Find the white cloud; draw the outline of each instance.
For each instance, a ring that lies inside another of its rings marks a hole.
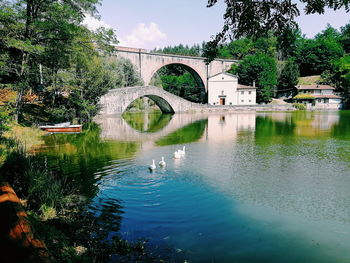
[[[90,15],[87,14],[84,19],[84,20],[82,24],[86,25],[90,30],[95,30],[99,28],[99,27],[112,28],[112,26],[108,25],[108,24],[101,20],[99,20],[95,18]]]
[[[166,34],[160,31],[157,24],[153,22],[148,25],[144,24],[145,23],[140,23],[132,30],[131,34],[128,35],[120,38],[120,42],[119,44],[123,46],[141,48],[150,48],[151,46],[155,46],[158,42],[167,38]]]
[[[167,35],[161,31],[156,23],[153,22],[148,25],[144,23],[139,23],[136,27],[132,29],[131,33],[124,36],[120,36],[117,32],[117,37],[119,41],[119,45],[122,46],[140,48],[154,48],[155,46],[159,46],[159,41],[165,40],[167,37]],[[101,27],[109,28],[113,29],[113,27],[102,20],[99,20],[87,14],[82,24],[86,25],[90,30],[95,30]]]

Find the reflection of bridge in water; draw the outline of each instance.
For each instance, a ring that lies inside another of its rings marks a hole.
[[[256,114],[255,112],[245,113],[229,114],[225,115],[221,114],[175,114],[168,118],[168,124],[162,126],[159,130],[155,130],[151,132],[145,132],[132,128],[130,124],[122,117],[118,115],[114,116],[100,116],[100,118],[96,120],[100,125],[102,130],[101,134],[102,138],[112,140],[141,142],[144,148],[153,147],[162,138],[170,135],[185,128],[202,120],[207,120],[206,124],[201,135],[197,140],[206,140],[214,142],[225,141],[235,139],[240,131],[254,131]],[[146,114],[144,116],[144,120],[141,126],[144,126],[142,130],[148,130],[147,125],[149,120]]]

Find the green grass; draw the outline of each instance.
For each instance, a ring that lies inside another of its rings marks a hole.
[[[316,85],[321,79],[320,75],[316,75],[314,76],[309,76],[303,77],[299,77],[299,81],[298,85]]]

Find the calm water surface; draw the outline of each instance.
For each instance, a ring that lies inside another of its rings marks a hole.
[[[100,129],[95,128],[82,134],[46,136],[42,154],[46,155],[52,166],[71,177],[81,186],[83,194],[91,198],[91,208],[98,216],[109,210],[111,216],[120,217],[119,234],[129,240],[147,239],[151,248],[160,254],[169,255],[169,261],[178,262],[278,262],[350,262],[350,112],[278,112],[272,113],[243,113],[227,115],[210,115],[204,116],[192,115],[128,114],[124,118],[112,117],[100,119]],[[150,173],[147,168],[154,158],[158,164],[162,156],[166,157],[167,167]],[[179,149],[186,145],[186,157],[179,160],[172,159],[175,150]]]

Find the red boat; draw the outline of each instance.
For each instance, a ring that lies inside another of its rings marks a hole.
[[[50,132],[64,133],[68,133],[73,132],[71,133],[81,132],[82,130],[82,125],[70,125],[70,122],[65,122],[67,123],[61,123],[53,125],[41,126],[40,125],[40,129]]]

